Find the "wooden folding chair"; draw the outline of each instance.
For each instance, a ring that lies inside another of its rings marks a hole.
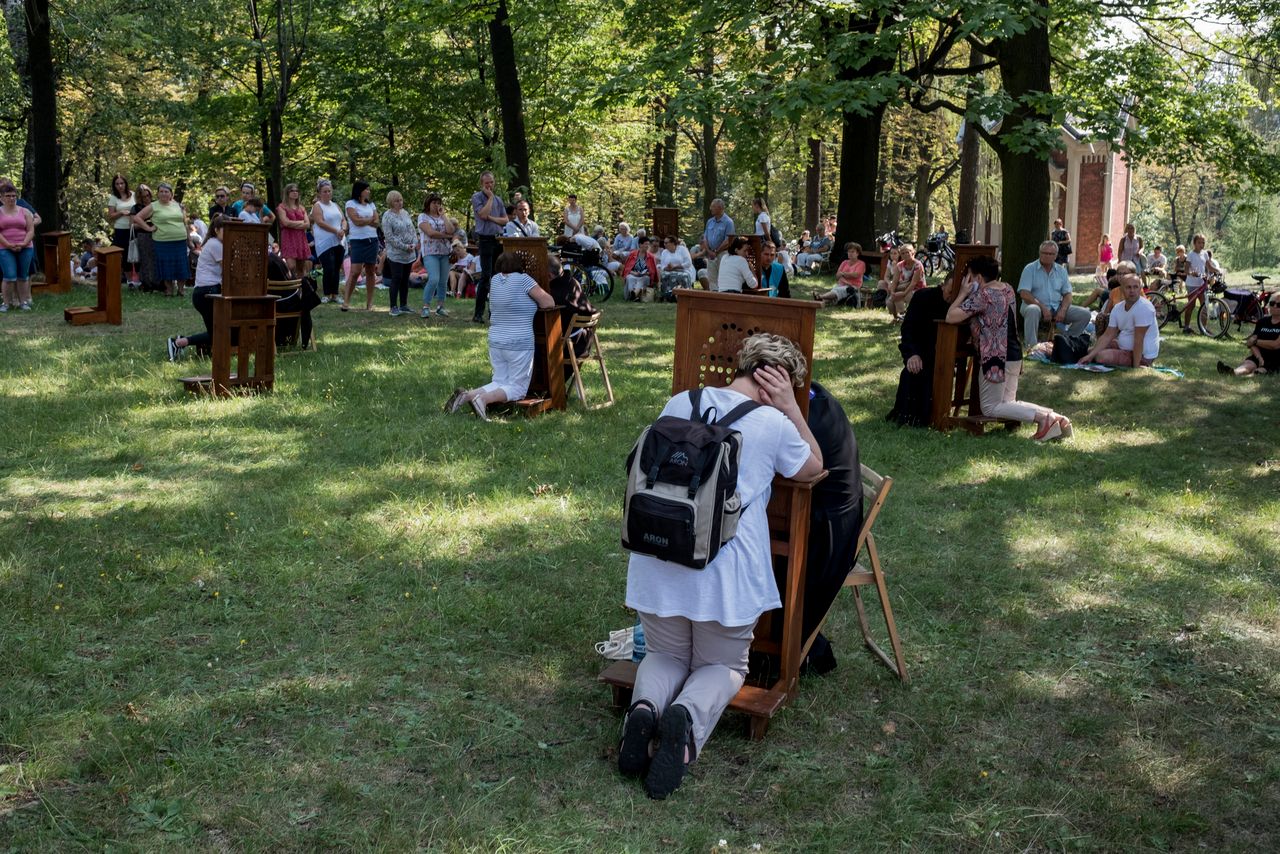
[[[901,646],[873,533],[873,526],[891,488],[892,478],[882,476],[862,464],[861,475],[864,502],[871,502],[866,511],[854,554],[861,555],[865,545],[869,567],[859,559],[844,580],[844,586],[852,589],[861,630],[866,645],[904,684],[909,682]],[[875,584],[885,620],[893,653],[892,660],[873,639],[861,595],[861,587]]]
[[[599,364],[609,401],[600,407],[611,405],[616,402],[598,340],[597,329],[602,314],[599,310],[590,315],[575,314],[564,338],[565,354],[571,366],[576,390],[582,404],[586,407],[586,396],[581,374],[581,364],[575,352],[574,344],[575,336],[580,334],[587,336],[587,347],[584,353],[584,360],[594,357]]]

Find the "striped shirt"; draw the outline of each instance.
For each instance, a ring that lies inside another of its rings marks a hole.
[[[524,273],[499,273],[492,276],[489,293],[491,316],[489,346],[501,349],[530,349],[534,346],[533,319],[537,311],[537,305],[530,296],[530,291],[539,286],[532,277]]]

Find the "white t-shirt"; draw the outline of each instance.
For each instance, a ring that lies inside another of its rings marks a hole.
[[[1186,283],[1188,289],[1193,289],[1203,284],[1206,270],[1206,256],[1201,252],[1193,250],[1187,253],[1187,257],[1189,270]]]
[[[742,292],[744,287],[757,288],[757,282],[748,262],[744,257],[730,253],[723,257],[720,263],[715,290],[720,291]]]
[[[197,264],[194,280],[195,287],[202,287],[222,284],[223,275],[222,265],[223,257],[223,243],[215,236],[209,236],[203,245]]]
[[[738,490],[744,505],[737,533],[704,569],[697,570],[647,555],[630,555],[625,602],[628,607],[660,616],[681,616],[694,621],[715,621],[727,626],[751,625],[763,612],[782,606],[774,578],[766,510],[775,473],[793,477],[807,461],[812,450],[782,411],[764,405],[736,421],[733,427],[743,435],[739,465]],[[713,405],[722,416],[748,398],[727,388],[705,388],[700,406],[705,410]],[[687,417],[691,412],[688,392],[673,396],[661,413]]]
[[[676,250],[672,251],[664,248],[659,257],[659,270],[667,273],[669,264],[675,263],[679,269],[687,273],[692,273],[694,269],[692,258],[687,248],[681,243],[677,242]]]
[[[1159,331],[1153,304],[1145,297],[1140,297],[1131,310],[1127,309],[1124,302],[1119,303],[1111,309],[1109,324],[1118,330],[1116,344],[1120,349],[1132,351],[1134,344],[1134,329],[1145,325],[1148,329],[1144,337],[1142,358],[1153,360],[1159,355]]]
[[[757,217],[755,221],[755,234],[768,238],[770,234],[771,219],[768,212],[762,211]]]
[[[376,213],[376,206],[371,202],[362,204],[354,200],[348,200],[345,205],[349,221],[348,240],[356,240],[374,238],[376,239],[378,235],[376,227],[369,225],[357,225],[354,220],[350,220],[350,213],[354,212],[363,218],[370,218]]]
[[[317,201],[316,205],[320,207],[324,222],[341,233],[344,218],[342,211],[334,201],[326,202]],[[342,239],[341,234],[336,234],[316,226],[313,230],[315,245],[315,252],[319,255],[341,243]]]

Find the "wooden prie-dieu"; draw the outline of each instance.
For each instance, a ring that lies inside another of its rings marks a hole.
[[[122,325],[121,280],[122,261],[124,252],[121,248],[113,246],[95,249],[97,277],[97,299],[96,306],[71,307],[64,309],[64,320],[74,326],[98,324]]]
[[[223,275],[220,294],[213,297],[212,365],[210,375],[183,378],[184,387],[191,392],[225,396],[235,393],[272,391],[274,384],[276,297],[268,294],[267,283],[268,225],[233,221],[223,223]],[[231,371],[233,352],[235,356],[235,372]]]
[[[679,208],[653,207],[652,212],[652,229],[650,235],[651,240],[657,240],[659,248],[667,236],[674,236],[678,241],[682,240],[679,229]]]
[[[760,617],[751,649],[767,654],[780,664],[778,674],[754,672],[727,708],[748,715],[752,739],[763,739],[771,717],[795,695],[801,663],[810,641],[802,637],[806,559],[813,488],[825,475],[825,471],[811,482],[775,477],[768,510],[771,544],[783,607]],[[817,303],[809,300],[769,299],[743,295],[678,289],[677,294],[676,340],[672,388],[673,394],[699,387],[723,387],[732,382],[737,366],[737,355],[745,338],[760,332],[779,334],[797,343],[811,367]],[[613,688],[613,702],[621,708],[629,703],[637,665],[626,660],[612,663],[598,678]],[[809,400],[809,377],[795,390],[796,402],[807,417]]]
[[[46,231],[39,238],[42,249],[43,281],[32,281],[32,289],[44,288],[51,293],[69,293],[72,287],[72,264],[71,233],[66,231]]]
[[[1014,420],[988,417],[982,414],[979,390],[979,361],[968,323],[952,324],[943,321],[937,323],[930,426],[937,430],[946,431],[959,427],[975,435],[982,435],[987,427],[994,425],[1016,430],[1020,423]],[[950,276],[948,293],[955,293],[955,288],[962,285],[970,260],[979,257],[996,257],[999,247],[979,244],[961,244],[955,246],[956,260]]]
[[[535,359],[529,388],[525,399],[494,405],[490,408],[516,408],[531,417],[551,409],[565,410],[567,406],[567,392],[564,374],[563,351],[563,336],[560,308],[538,309],[534,317]],[[546,291],[550,291],[550,273],[548,263],[548,244],[542,237],[500,237],[503,251],[515,253],[524,260],[525,271]]]

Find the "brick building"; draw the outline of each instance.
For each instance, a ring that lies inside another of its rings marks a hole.
[[[1113,246],[1117,244],[1130,215],[1131,173],[1128,161],[1122,152],[1106,142],[1085,142],[1083,133],[1068,122],[1062,125],[1062,147],[1053,153],[1047,165],[1051,176],[1050,222],[1059,217],[1072,236],[1073,252],[1069,262],[1071,272],[1091,272],[1097,268],[1099,242],[1103,233],[1110,235]],[[987,198],[980,211],[977,233],[983,242],[1000,244],[999,198]],[[992,157],[989,168],[998,170],[998,164]]]

